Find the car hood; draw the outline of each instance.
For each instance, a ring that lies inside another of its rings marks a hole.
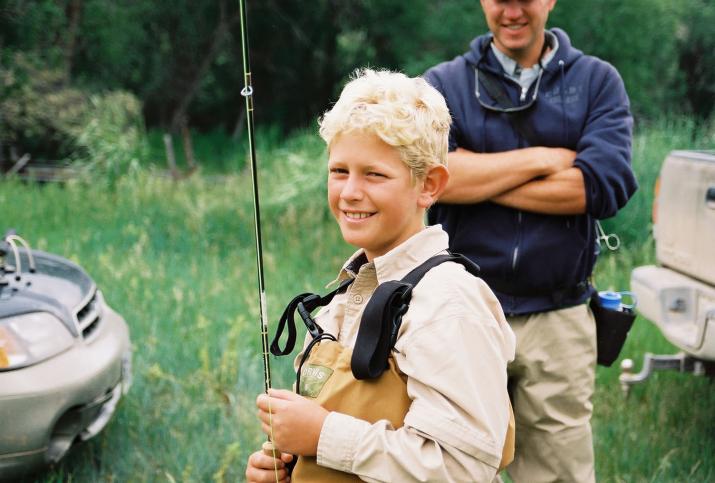
[[[22,266],[19,281],[13,272],[5,275],[6,285],[0,285],[0,318],[38,311],[46,311],[52,313],[60,319],[74,335],[78,335],[75,319],[78,311],[89,302],[95,291],[95,284],[86,272],[76,264],[62,257],[37,250],[32,250],[36,265],[35,273],[29,273],[29,261],[25,250],[20,250]]]

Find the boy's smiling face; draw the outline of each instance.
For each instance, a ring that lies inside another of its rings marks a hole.
[[[402,160],[397,149],[387,144],[374,134],[356,131],[339,134],[332,142],[329,155],[328,198],[330,208],[340,227],[343,238],[349,243],[364,250],[368,260],[383,255],[424,228],[424,211],[435,200],[431,194],[426,192],[424,180],[413,180],[409,169]]]

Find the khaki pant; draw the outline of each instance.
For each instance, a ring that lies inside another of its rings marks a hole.
[[[515,359],[508,370],[516,422],[516,453],[514,461],[506,470],[515,483],[562,482],[586,483],[595,481],[594,460],[590,420],[592,413],[591,399],[595,385],[596,343],[595,322],[587,304],[549,312],[508,318],[517,340]]]

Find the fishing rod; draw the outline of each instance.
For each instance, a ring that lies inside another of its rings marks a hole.
[[[268,346],[267,315],[265,289],[265,283],[263,271],[263,259],[258,181],[256,155],[254,140],[253,90],[250,67],[248,38],[246,24],[246,14],[244,0],[239,0],[242,40],[242,49],[244,80],[244,88],[240,91],[245,100],[246,118],[248,137],[253,197],[257,271],[259,295],[259,303],[264,371],[264,389],[266,393],[271,386],[270,362],[268,356]]]
[[[266,304],[265,283],[263,269],[263,257],[261,231],[258,181],[256,155],[254,139],[253,92],[252,79],[250,65],[246,10],[244,0],[239,0],[241,33],[242,37],[242,50],[244,81],[244,88],[240,91],[245,100],[246,118],[250,159],[253,198],[257,272],[259,296],[259,304],[264,380],[264,390],[266,394],[271,387],[271,377],[270,362],[268,352],[268,320]],[[272,443],[272,434],[268,441],[263,445],[263,451],[274,458],[274,469],[276,480],[278,482],[277,452]],[[269,400],[269,418],[272,413]],[[272,432],[272,420],[270,426]]]

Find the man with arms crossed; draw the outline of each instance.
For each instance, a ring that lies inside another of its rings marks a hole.
[[[611,65],[573,48],[566,33],[558,29],[546,30],[544,25],[557,0],[480,0],[491,33],[473,39],[469,53],[431,68],[424,77],[445,96],[453,119],[450,135],[449,167],[451,175],[446,191],[429,215],[431,223],[441,223],[450,236],[451,249],[468,256],[482,267],[482,276],[497,295],[517,338],[516,358],[508,369],[516,419],[516,458],[507,470],[515,482],[567,481],[584,482],[595,481],[592,436],[590,423],[595,376],[596,344],[594,319],[586,303],[590,293],[589,278],[598,254],[595,220],[614,216],[638,188],[630,166],[632,124],[629,102],[621,77]]]

